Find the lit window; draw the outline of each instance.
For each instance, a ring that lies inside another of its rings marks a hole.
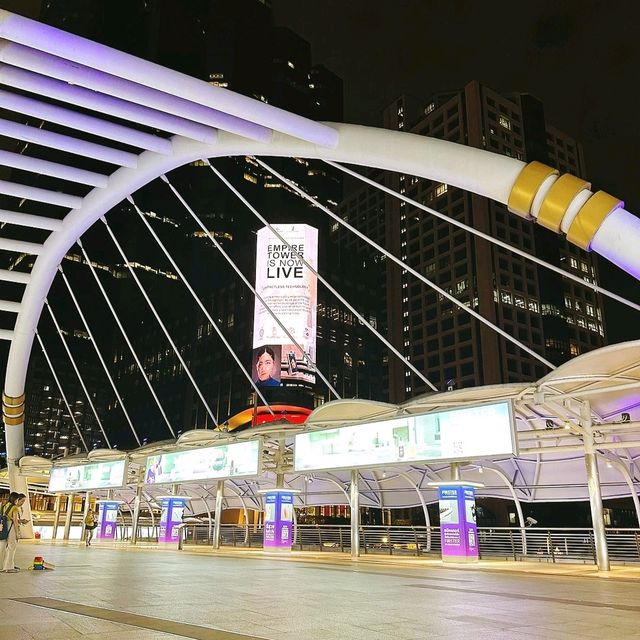
[[[500,115],[499,118],[499,125],[508,130],[511,130],[511,123],[509,119],[502,115]]]
[[[287,64],[289,68],[294,69],[295,69],[295,66],[293,62],[289,61],[288,60]]]
[[[435,103],[433,101],[426,106],[424,111],[425,115],[427,115],[434,111],[435,107]]]
[[[256,183],[258,182],[256,177],[248,173],[244,173],[244,179],[254,184],[258,184]]]
[[[441,184],[436,187],[435,192],[435,197],[438,197],[447,193],[448,189],[448,185],[446,184]]]

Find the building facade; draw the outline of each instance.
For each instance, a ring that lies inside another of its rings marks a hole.
[[[340,207],[344,218],[468,307],[474,310],[557,366],[571,357],[606,344],[602,298],[590,289],[562,277],[376,189],[365,185],[349,195]],[[487,384],[537,379],[545,374],[548,367],[397,266],[385,260],[386,323],[393,344],[441,390]],[[537,160],[584,178],[585,170],[580,143],[545,122],[543,104],[528,94],[502,94],[478,82],[471,82],[459,91],[435,95],[422,110],[409,97],[400,97],[384,111],[384,126],[483,149],[527,161]],[[373,172],[370,177],[422,204],[566,270],[595,285],[599,281],[596,257],[564,241],[545,229],[509,213],[506,206],[448,185],[399,174]],[[390,355],[385,376],[391,401],[401,401],[429,390],[400,360]],[[339,241],[377,262],[381,259],[346,233]]]

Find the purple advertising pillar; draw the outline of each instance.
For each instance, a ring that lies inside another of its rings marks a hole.
[[[119,505],[123,502],[116,500],[98,500],[99,508],[98,525],[96,533],[96,538],[100,540],[111,541],[115,540],[116,536],[117,520],[119,509]]]
[[[189,498],[182,496],[172,496],[160,496],[162,509],[160,523],[158,542],[163,543],[178,543],[179,539],[179,527],[183,522],[183,514]]]
[[[453,483],[438,487],[440,519],[442,560],[446,562],[473,562],[478,560],[478,544],[474,487],[464,484],[457,485]]]
[[[296,491],[287,489],[273,489],[264,491],[264,514],[263,549],[270,551],[290,551],[293,539],[293,496]]]

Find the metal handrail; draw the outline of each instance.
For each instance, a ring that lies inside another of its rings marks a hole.
[[[596,564],[593,528],[529,527],[478,527],[479,554],[481,558],[509,559],[517,561],[532,560],[556,563],[573,562]],[[439,556],[441,551],[439,527],[362,525],[360,529],[360,546],[362,554],[381,554],[401,556]],[[351,530],[349,525],[306,525],[298,524],[293,549],[301,551],[312,551],[346,553],[351,552]],[[640,529],[635,528],[623,529],[606,529],[610,560],[616,563],[640,563]],[[262,525],[241,526],[222,523],[220,530],[220,546],[262,548]],[[209,545],[213,543],[206,524],[185,524],[181,530],[180,547],[192,545]]]

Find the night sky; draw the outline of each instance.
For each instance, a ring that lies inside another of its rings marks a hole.
[[[291,28],[311,43],[314,62],[323,64],[345,80],[345,121],[380,126],[382,109],[399,95],[408,93],[425,103],[432,93],[461,88],[470,80],[478,79],[500,92],[522,91],[534,94],[545,103],[546,120],[583,143],[588,176],[595,190],[602,189],[624,200],[630,211],[640,214],[640,185],[637,156],[640,143],[636,81],[640,67],[640,6],[637,2],[559,1],[514,2],[435,0],[272,0],[276,24]],[[617,305],[609,305],[607,317],[610,342],[640,337],[635,313]],[[634,300],[640,300],[640,286],[614,267],[607,267],[601,260],[603,284]],[[33,16],[40,2],[33,0],[0,0],[1,7]]]

